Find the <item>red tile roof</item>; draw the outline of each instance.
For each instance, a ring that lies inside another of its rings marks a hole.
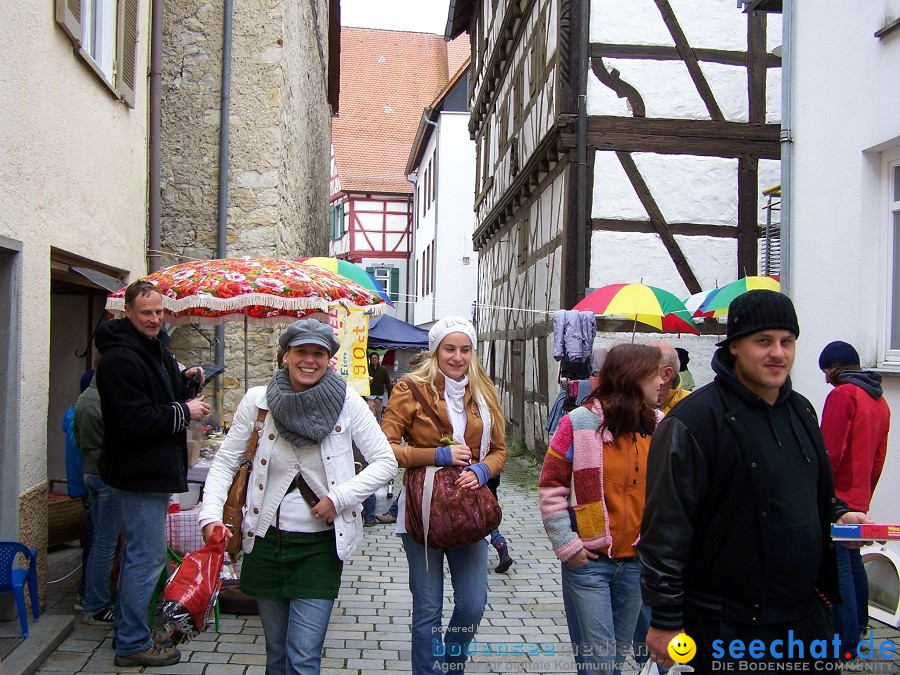
[[[412,193],[412,187],[406,179],[405,167],[423,109],[436,98],[469,55],[468,35],[447,44],[441,35],[423,33],[344,27],[341,32],[340,115],[332,119],[332,134],[338,175],[344,191],[369,192]]]

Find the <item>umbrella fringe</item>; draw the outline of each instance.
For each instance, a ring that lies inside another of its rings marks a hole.
[[[218,298],[206,294],[177,299],[162,296],[164,308],[169,313],[180,313],[192,309],[201,308],[217,312],[221,311],[232,312],[251,307],[260,306],[276,310],[298,311],[315,310],[326,313],[329,307],[339,305],[349,308],[357,307],[376,316],[388,310],[387,303],[360,306],[345,298],[329,301],[319,298],[283,298],[263,293],[252,293],[228,298]],[[124,298],[111,298],[107,300],[107,310],[114,312],[124,312]],[[214,323],[220,322],[223,317],[190,317],[195,319],[212,318]],[[244,314],[236,314],[234,320],[242,320]]]

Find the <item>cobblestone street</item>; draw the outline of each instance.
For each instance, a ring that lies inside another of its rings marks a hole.
[[[469,673],[549,673],[576,672],[568,652],[568,640],[557,563],[542,528],[538,510],[536,484],[538,469],[519,459],[508,462],[500,489],[504,513],[502,528],[516,562],[507,574],[493,573],[496,557],[490,548],[489,601],[477,636],[478,652],[465,668]],[[345,565],[341,593],[334,609],[325,646],[322,673],[329,674],[409,673],[411,599],[407,586],[406,561],[398,537],[393,536],[393,526],[381,525],[365,529],[364,549]],[[263,675],[265,646],[259,618],[222,614],[220,634],[211,628],[193,641],[181,646],[182,663],[171,667],[147,669],[147,672],[222,675],[232,674]],[[75,623],[71,633],[40,667],[40,672],[91,673],[140,672],[140,668],[124,669],[114,667],[111,631]],[[77,572],[63,582],[50,587],[50,607],[44,616],[71,615],[78,579]],[[872,622],[877,644],[888,637],[900,645],[900,631]],[[50,570],[57,578],[77,566],[81,552],[73,548],[68,569]],[[449,575],[445,582],[444,625],[452,608]],[[879,672],[900,673],[900,656],[890,664],[880,664]],[[389,503],[383,488],[379,495],[378,512],[384,511]],[[18,649],[29,649],[27,639]],[[4,668],[5,675],[19,675]],[[632,666],[625,673],[636,673]]]

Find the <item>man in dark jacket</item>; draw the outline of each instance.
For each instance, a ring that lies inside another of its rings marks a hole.
[[[638,550],[643,565],[642,586],[644,602],[651,607],[651,627],[646,640],[652,659],[665,667],[673,664],[666,647],[682,631],[695,640],[698,655],[689,664],[698,672],[710,672],[720,666],[731,669],[771,662],[807,661],[818,656],[836,657],[830,615],[819,593],[832,600],[838,599],[834,544],[829,536],[831,522],[868,522],[864,513],[852,512],[836,498],[828,457],[811,403],[791,389],[790,377],[799,327],[794,307],[787,296],[768,290],[754,290],[737,297],[729,307],[727,336],[713,358],[714,382],[694,392],[665,417],[653,434],[648,463],[647,498]],[[755,639],[762,649],[746,650]],[[826,641],[827,647],[811,644],[816,640]]]
[[[375,416],[377,421],[381,422],[385,393],[389,396],[392,389],[392,385],[387,368],[380,364],[380,360],[377,353],[373,352],[369,354],[369,371],[370,395],[365,397],[371,410]]]
[[[164,568],[166,557],[165,522],[169,493],[186,491],[187,457],[186,430],[191,420],[198,421],[210,411],[202,396],[187,402],[187,382],[196,375],[202,384],[202,369],[195,367],[182,372],[173,356],[167,351],[168,335],[162,330],[163,312],[162,297],[151,283],[139,281],[129,286],[125,294],[125,318],[107,322],[98,329],[95,340],[102,357],[96,374],[105,431],[98,468],[103,482],[112,488],[119,499],[125,532],[125,546],[120,572],[119,588],[115,613],[116,666],[170,666],[180,660],[179,650],[153,642],[147,620],[150,597]]]

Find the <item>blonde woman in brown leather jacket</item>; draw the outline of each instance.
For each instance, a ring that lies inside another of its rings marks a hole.
[[[454,465],[466,467],[457,484],[471,489],[485,489],[488,480],[499,475],[506,461],[505,418],[496,390],[476,357],[477,336],[471,322],[461,317],[446,317],[434,324],[429,333],[429,358],[415,371],[395,385],[381,424],[401,468]],[[409,585],[413,600],[412,633],[412,671],[414,675],[449,670],[464,672],[467,646],[474,636],[487,602],[487,541],[483,539],[469,546],[445,550],[426,548],[405,533],[405,489],[401,496],[396,531],[402,538],[409,565]],[[446,630],[441,628],[444,564],[445,557],[449,566],[455,601],[454,611]],[[410,389],[410,381],[414,383],[445,426],[453,430],[453,443],[448,443]]]

